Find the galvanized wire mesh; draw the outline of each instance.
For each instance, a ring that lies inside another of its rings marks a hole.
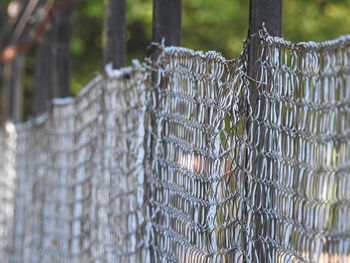
[[[95,239],[96,247],[92,262],[145,262],[146,254],[144,248],[145,237],[144,232],[144,217],[143,208],[145,195],[144,190],[144,162],[145,150],[144,146],[145,132],[144,124],[146,107],[145,96],[145,90],[148,83],[148,74],[138,67],[120,72],[106,81],[106,85],[103,94],[103,105],[101,118],[103,130],[100,134],[102,143],[99,147],[99,153],[101,157],[101,170],[98,177],[95,176],[96,202],[94,206],[96,210],[94,220],[96,235]]]
[[[0,250],[6,262],[274,262],[348,262],[350,253],[350,37],[323,43],[303,43],[295,44],[269,36],[263,28],[247,40],[245,50],[238,60],[226,60],[215,52],[195,52],[184,48],[162,47],[144,64],[98,76],[73,100],[55,100],[51,112],[41,118],[14,127],[9,124],[0,137],[4,154],[0,157],[2,182],[6,189],[1,207],[6,211],[1,214]]]
[[[244,101],[244,94],[247,90],[239,61],[227,61],[215,52],[204,53],[176,48],[167,48],[153,63],[154,70],[153,81],[154,88],[151,94],[150,120],[152,132],[150,150],[150,170],[146,173],[148,218],[150,227],[149,238],[150,255],[154,262],[243,262],[245,255],[246,231],[245,226],[246,216],[245,181],[244,162],[245,158],[244,125],[242,116],[245,112]]]
[[[350,262],[350,246],[350,111],[350,36],[322,43],[304,43],[294,44],[279,38],[274,38],[268,35],[265,30],[260,30],[258,37],[257,52],[258,58],[248,76],[253,92],[257,93],[256,99],[251,105],[248,139],[250,160],[248,164],[249,173],[251,221],[248,225],[254,228],[254,252],[250,260],[262,262]]]
[[[10,123],[6,123],[3,127],[0,127],[0,255],[4,262],[9,262],[12,257],[12,250],[11,252],[13,241],[12,236],[14,228],[14,207],[15,197],[16,175],[15,163],[16,161],[16,144],[17,140],[16,135],[16,129],[14,125]]]
[[[9,244],[13,252],[10,262],[142,262],[143,257],[141,228],[143,217],[142,211],[143,199],[143,157],[144,153],[143,142],[144,138],[143,119],[145,108],[143,87],[147,74],[139,67],[112,72],[113,76],[97,77],[74,99],[55,100],[51,112],[47,115],[24,124],[17,125],[17,140],[6,140],[6,144],[17,142],[17,150],[11,152],[16,158],[5,152],[7,158],[13,158],[16,162],[13,172],[9,174],[8,167],[4,166],[7,175],[16,175],[18,179],[15,204],[15,221],[14,242]],[[7,241],[6,235],[2,240]]]

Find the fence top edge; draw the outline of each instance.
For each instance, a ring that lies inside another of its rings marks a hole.
[[[323,41],[308,41],[294,42],[286,39],[282,37],[271,36],[264,24],[262,27],[254,34],[247,39],[252,38],[258,36],[261,41],[264,41],[270,44],[273,44],[280,48],[303,51],[331,51],[339,48],[350,47],[350,34],[340,36],[334,39],[327,40]]]
[[[41,125],[45,123],[49,118],[49,114],[50,113],[46,112],[35,117],[31,118],[24,122],[16,123],[15,125],[15,129],[18,131],[24,130],[32,127],[36,127]]]

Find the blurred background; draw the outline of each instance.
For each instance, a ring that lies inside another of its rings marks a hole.
[[[249,0],[183,0],[182,29],[182,46],[194,49],[219,51],[227,58],[236,58],[242,50],[243,42],[247,35],[248,28]],[[103,63],[102,57],[103,37],[104,9],[106,4],[100,0],[77,0],[71,5],[72,19],[72,40],[71,44],[72,66],[72,73],[70,85],[70,93],[75,96],[94,76],[96,71],[101,71]],[[350,5],[348,0],[285,0],[283,16],[283,38],[294,41],[320,41],[339,37],[341,35],[350,33]],[[10,43],[10,39],[16,39],[17,43],[32,42],[24,48],[24,52],[18,52],[17,56],[23,56],[23,78],[20,82],[24,89],[23,96],[22,119],[26,119],[33,114],[33,90],[35,75],[36,56],[39,44],[45,34],[40,38],[35,39],[35,35],[48,12],[49,8],[55,0],[40,0],[41,7],[28,15],[20,32],[17,40],[15,30],[19,27],[17,19],[22,7],[30,4],[33,0],[0,0],[0,46],[2,50]],[[151,42],[152,32],[152,0],[127,0],[127,59],[129,64],[132,59],[136,58],[142,61],[147,53],[147,46]],[[51,30],[49,22],[46,30]],[[0,62],[0,67],[4,67],[4,62]],[[4,91],[0,86],[0,93]]]

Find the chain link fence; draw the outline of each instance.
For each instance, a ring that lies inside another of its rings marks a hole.
[[[246,41],[242,55],[237,60],[226,60],[217,52],[197,52],[184,48],[159,46],[156,53],[143,64],[135,63],[132,67],[119,70],[106,69],[106,74],[97,76],[75,99],[56,100],[47,114],[23,124],[8,124],[1,130],[0,141],[1,200],[0,249],[5,262],[177,262],[181,263],[210,262],[349,262],[350,251],[350,37],[319,43],[291,43],[280,38],[272,37],[263,29]],[[252,66],[249,62],[249,49],[253,44],[257,58]]]

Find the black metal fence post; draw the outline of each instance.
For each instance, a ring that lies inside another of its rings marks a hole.
[[[72,19],[73,5],[73,1],[67,1],[66,6],[58,13],[54,20],[55,45],[54,64],[54,89],[55,87],[54,95],[60,98],[62,98],[70,96],[71,67],[71,48],[70,48],[72,29]]]
[[[249,30],[250,34],[254,33],[257,29],[261,27],[262,23],[265,22],[265,24],[268,29],[270,34],[274,36],[282,36],[282,0],[250,0],[249,21]]]
[[[53,92],[52,87],[53,83],[52,79],[53,79],[53,32],[52,27],[46,31],[44,36],[39,44],[36,56],[36,61],[34,83],[34,93],[33,110],[33,114],[35,115],[46,112],[48,103],[53,97]]]
[[[103,64],[112,63],[114,68],[119,68],[125,66],[126,62],[126,23],[126,5],[125,0],[106,0],[105,9],[104,32],[105,41],[104,45]]]
[[[264,88],[254,81],[255,77],[254,68],[260,56],[258,47],[259,43],[258,37],[250,37],[248,45],[248,65],[247,72],[250,79],[250,112],[249,108],[247,113],[252,115],[247,122],[247,130],[251,132],[247,135],[253,139],[248,141],[254,141],[254,138],[261,138],[260,141],[263,141],[262,134],[258,134],[258,130],[262,131],[264,127],[263,120],[255,119],[256,116],[261,116],[259,113],[265,106],[264,100],[259,100],[259,90]],[[250,0],[249,21],[249,37],[258,31],[264,23],[269,33],[273,36],[282,36],[282,0]],[[264,208],[258,208],[257,204],[266,199],[265,197],[259,196],[251,197],[249,191],[250,188],[249,183],[247,179],[245,187],[246,195],[247,199],[254,198],[250,200],[256,205],[248,209],[253,209],[254,213],[251,222],[247,222],[247,227],[251,232],[248,236],[252,237],[254,242],[253,251],[248,251],[248,246],[246,249],[250,258],[247,260],[255,262],[268,262],[272,252],[268,244],[264,244],[262,240],[259,239],[261,235],[273,227],[268,225],[272,222],[261,219],[265,216],[261,215],[265,213]],[[260,176],[253,170],[247,178],[256,178]],[[257,155],[255,158],[254,162],[261,163],[264,157]],[[258,152],[264,152],[258,150],[264,145],[256,145]],[[262,186],[262,193],[264,196],[266,188]],[[259,125],[261,129],[257,129]],[[248,166],[246,170],[250,170]],[[249,160],[248,155],[246,160]]]
[[[165,45],[174,45],[179,46],[181,43],[181,13],[182,5],[181,0],[153,0],[153,42],[161,42],[164,37],[165,41]]]
[[[34,99],[32,108],[35,115],[47,111],[49,102],[55,97],[63,98],[70,96],[71,66],[71,51],[70,47],[72,30],[72,20],[73,4],[74,0],[65,0],[58,3],[52,10],[55,9],[57,13],[53,16],[51,22],[39,44],[36,56],[36,63],[34,83]]]
[[[160,43],[164,38],[166,46],[173,45],[179,46],[181,43],[181,0],[153,0],[153,24],[152,26],[153,34],[152,38],[153,42]],[[151,167],[154,153],[155,141],[162,138],[156,138],[158,130],[152,131],[152,129],[156,129],[159,125],[155,114],[153,112],[150,116],[150,129],[146,132],[153,134],[147,142],[148,153],[149,167]],[[159,72],[154,71],[152,74],[152,85],[154,88],[155,105],[158,105],[161,96],[157,82]],[[154,46],[149,46],[155,49],[150,50],[151,66],[157,68],[156,62],[159,55],[160,49]],[[159,258],[158,253],[151,244],[149,247],[149,262],[156,262]],[[147,192],[149,186],[146,180],[145,187],[145,192]]]

